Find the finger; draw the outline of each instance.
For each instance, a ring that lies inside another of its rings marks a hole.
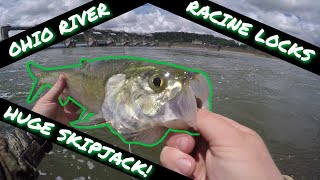
[[[196,163],[193,157],[192,157],[188,154],[184,153],[181,151],[175,148],[166,146],[167,147],[164,147],[161,153],[160,158],[161,163],[167,168],[184,175],[190,177],[192,176],[196,168]]]
[[[191,153],[193,151],[195,144],[195,139],[191,136],[187,134],[183,133],[170,133],[166,141],[166,144],[171,147],[177,148],[181,151],[185,153]]]
[[[233,120],[221,115],[213,113],[214,114],[218,117],[222,118],[223,119],[228,123],[238,129],[244,132],[249,133],[256,133],[251,129],[249,128],[244,126]]]
[[[209,144],[209,146],[222,146],[220,145],[226,146],[231,145],[233,146],[237,144],[242,141],[241,140],[243,135],[242,131],[241,131],[232,125],[221,116],[206,110],[202,109],[198,111],[196,124],[196,128]]]
[[[57,99],[62,92],[63,92],[65,85],[65,76],[61,74],[58,79],[58,80],[54,85],[46,94],[44,97],[46,100],[57,100]]]

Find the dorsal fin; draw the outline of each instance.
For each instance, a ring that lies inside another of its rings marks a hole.
[[[81,65],[81,69],[85,69],[88,65],[88,62],[86,60],[82,60],[81,63],[82,67]]]

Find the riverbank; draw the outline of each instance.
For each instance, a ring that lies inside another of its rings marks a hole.
[[[190,49],[201,49],[210,51],[233,52],[260,57],[274,59],[279,59],[275,57],[263,52],[262,51],[250,48],[251,49],[243,48],[231,47],[219,46],[221,47],[210,45],[201,45],[186,43],[162,43],[160,42],[158,46],[159,47],[179,48]]]

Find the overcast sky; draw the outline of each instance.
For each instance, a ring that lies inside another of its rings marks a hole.
[[[238,12],[297,37],[314,44],[320,46],[320,0],[211,0],[217,3]],[[178,31],[202,33],[207,33],[219,35],[213,31],[203,27],[151,5],[145,5],[108,22],[101,25],[101,27],[121,30],[124,28],[125,31],[145,33],[163,31]],[[8,24],[15,25],[33,25],[38,24],[87,2],[87,0],[1,0],[0,5],[0,25]]]

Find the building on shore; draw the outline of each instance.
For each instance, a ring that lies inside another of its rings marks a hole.
[[[203,45],[203,42],[198,40],[194,40],[193,39],[192,44],[199,45]]]

